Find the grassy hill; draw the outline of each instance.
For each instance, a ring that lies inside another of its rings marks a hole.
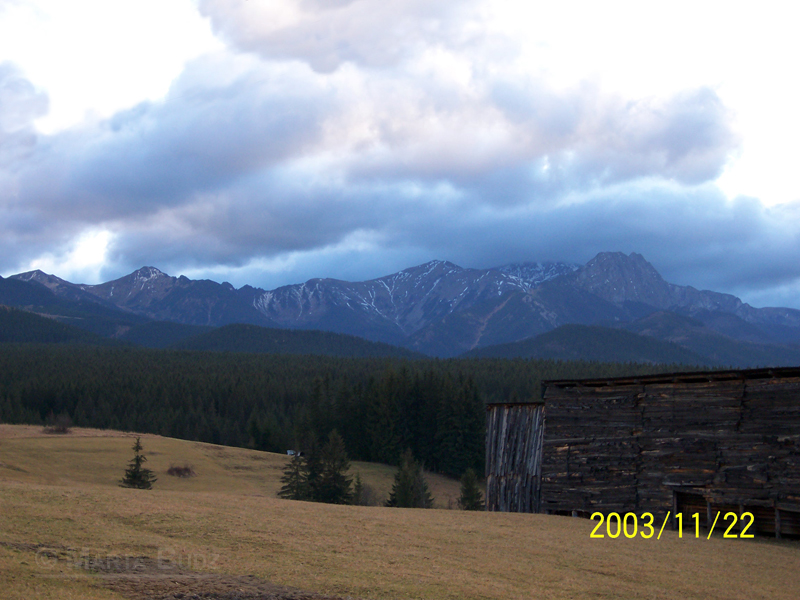
[[[513,343],[491,346],[474,350],[464,355],[465,357],[488,358],[545,358],[575,361],[576,360],[623,363],[676,364],[714,366],[716,363],[701,355],[672,343],[621,330],[596,326],[574,325],[565,325],[546,333]]]
[[[378,342],[373,342],[355,336],[325,331],[267,328],[254,325],[240,324],[231,324],[209,331],[181,341],[172,346],[176,349],[202,351],[262,353],[267,354],[294,354],[357,357],[379,357],[422,358],[421,354],[405,349]]]
[[[591,521],[555,516],[324,505],[276,499],[274,494],[285,456],[143,435],[144,450],[159,478],[153,491],[122,489],[115,485],[131,455],[132,436],[82,429],[65,436],[46,436],[37,427],[0,425],[0,585],[5,599],[60,598],[91,600],[199,597],[208,599],[319,598],[319,592],[336,598],[425,599],[633,598],[794,599],[800,586],[800,572],[796,567],[800,543],[790,542],[681,538],[667,530],[660,539],[590,539]],[[391,481],[391,468],[356,463],[365,480],[379,488]],[[171,463],[192,463],[198,476],[176,480],[163,472]],[[437,500],[455,491],[455,482],[430,477]]]

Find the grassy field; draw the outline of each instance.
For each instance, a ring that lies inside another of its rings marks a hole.
[[[142,435],[147,464],[160,477],[152,491],[122,489],[116,485],[131,454],[131,436],[81,429],[65,436],[43,435],[40,428],[0,425],[0,588],[3,598],[191,598],[309,598],[316,594],[370,598],[482,599],[573,598],[797,598],[800,587],[800,542],[678,538],[676,533],[666,530],[660,540],[589,539],[592,524],[586,520],[552,516],[322,505],[276,499],[285,456]],[[383,498],[389,492],[394,470],[384,466],[355,463],[353,467]],[[458,482],[432,476],[428,479],[440,507],[458,496]],[[169,465],[192,464],[198,476],[181,480],[165,474]],[[284,587],[310,593],[289,592]]]

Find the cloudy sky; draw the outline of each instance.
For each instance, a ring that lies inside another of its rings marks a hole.
[[[148,264],[171,274],[271,288],[320,276],[357,280],[376,277],[437,258],[469,267],[490,267],[512,262],[557,260],[584,263],[600,251],[641,252],[669,281],[736,294],[752,304],[800,307],[800,92],[795,66],[800,47],[790,2],[739,4],[726,2],[538,2],[477,0],[0,0],[0,275],[39,268],[69,280],[94,283],[115,278]]]

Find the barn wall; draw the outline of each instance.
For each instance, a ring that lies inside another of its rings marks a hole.
[[[639,386],[621,386],[610,389],[548,389],[545,398],[547,415],[542,457],[542,499],[540,505],[542,511],[602,510],[609,511],[622,511],[636,506],[638,459],[641,450],[635,436],[641,429],[641,413],[638,407],[637,396],[643,389]]]
[[[487,410],[486,467],[486,509],[492,511],[521,512],[539,512],[541,465],[544,412],[543,404],[517,404],[515,405],[490,405]]]
[[[548,386],[544,395],[547,415],[542,455],[540,511],[665,512],[673,508],[674,491],[694,495],[716,506],[784,507],[792,511],[800,510],[800,378],[760,379],[750,380],[744,378],[725,381],[627,384],[598,386]]]

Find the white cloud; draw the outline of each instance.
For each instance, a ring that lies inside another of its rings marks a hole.
[[[0,59],[15,62],[35,86],[46,89],[51,101],[50,112],[36,123],[41,132],[54,132],[89,119],[105,118],[117,111],[145,100],[162,98],[173,80],[181,71],[186,61],[219,46],[210,31],[209,24],[197,13],[192,0],[140,0],[136,2],[110,2],[106,0],[29,0],[8,6],[0,18]]]
[[[82,232],[76,239],[65,248],[52,252],[48,252],[31,261],[25,271],[38,269],[48,273],[55,273],[71,282],[94,283],[101,283],[101,273],[106,264],[108,248],[113,239],[111,231],[94,229]]]
[[[437,257],[477,266],[536,259],[586,260],[600,250],[638,251],[663,264],[671,277],[747,290],[747,278],[765,288],[792,285],[796,216],[788,207],[764,208],[800,189],[784,171],[797,159],[794,78],[786,75],[796,40],[766,40],[767,11],[748,15],[718,4],[611,2],[520,3],[511,1],[333,0],[199,0],[200,15],[189,1],[130,3],[35,1],[0,5],[0,57],[10,53],[22,70],[0,72],[15,93],[0,92],[0,123],[17,137],[13,153],[0,154],[0,269],[35,263],[92,275],[99,267],[79,251],[96,232],[113,232],[103,247],[104,272],[117,274],[149,263],[177,273],[214,273],[225,279],[271,286],[321,274],[362,279]],[[742,189],[765,193],[766,202],[737,200]],[[31,124],[46,111],[48,95],[52,111],[38,135]],[[765,41],[766,57],[748,35]],[[776,175],[757,183],[756,174]],[[785,17],[775,31],[786,33]],[[751,75],[754,90],[742,84]]]

